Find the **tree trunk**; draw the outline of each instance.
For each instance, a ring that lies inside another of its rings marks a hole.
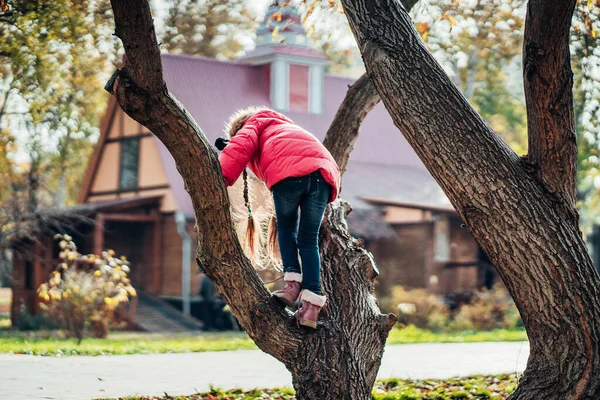
[[[62,168],[59,176],[57,190],[56,192],[54,206],[59,209],[65,208],[66,202],[67,192],[67,188],[66,169]]]
[[[127,64],[115,73],[106,86],[126,113],[149,129],[163,142],[174,158],[194,206],[197,227],[198,247],[197,259],[242,326],[260,349],[280,360],[291,372],[298,399],[347,399],[358,400],[371,398],[371,392],[381,360],[386,338],[396,319],[394,315],[382,315],[373,296],[373,281],[378,273],[370,254],[361,247],[361,243],[348,235],[345,218],[350,206],[339,200],[328,206],[320,238],[322,257],[322,280],[324,292],[328,297],[327,314],[320,319],[316,332],[298,328],[292,314],[275,301],[243,253],[234,231],[229,210],[229,201],[217,156],[199,127],[169,92],[163,79],[161,60],[147,0],[111,0],[116,22],[116,35],[124,42]]]
[[[472,234],[496,266],[521,313],[530,341],[531,351],[527,369],[512,399],[600,399],[600,310],[600,278],[592,264],[567,195],[559,197],[554,194],[532,169],[530,162],[523,162],[472,108],[429,53],[397,0],[341,0],[364,59],[368,74],[394,121],[446,194]],[[553,155],[558,159],[562,154],[558,152]]]
[[[297,400],[332,399],[370,399],[372,388],[376,378],[388,333],[396,321],[395,315],[381,315],[373,294],[373,282],[378,272],[371,255],[364,250],[361,243],[348,234],[345,216],[350,210],[350,204],[337,201],[327,209],[320,237],[321,256],[323,261],[323,272],[322,279],[324,291],[328,296],[328,316],[316,332],[306,334],[303,344],[299,347],[296,359],[291,369]]]

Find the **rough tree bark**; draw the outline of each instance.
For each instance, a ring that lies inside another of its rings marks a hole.
[[[522,161],[475,111],[456,88],[428,51],[413,27],[410,19],[398,0],[341,0],[364,59],[369,76],[394,121],[446,194],[472,234],[494,263],[516,303],[528,332],[531,350],[527,368],[513,399],[600,399],[600,278],[593,266],[578,226],[571,195],[574,191],[575,148],[572,144],[572,119],[568,55],[565,42],[574,1],[531,1],[528,8],[528,36],[526,40],[526,79],[530,79],[528,99],[529,116],[537,119],[532,129],[531,150],[536,155]],[[551,34],[556,29],[564,32]]]
[[[345,98],[341,104],[324,139],[323,144],[327,147],[338,164],[342,173],[346,171],[349,158],[359,134],[359,130],[365,117],[380,101],[379,94],[369,79],[368,74],[364,73],[353,85],[350,86]],[[400,0],[407,11],[411,9],[417,2],[417,0]]]
[[[536,175],[546,188],[568,206],[576,215],[576,169],[577,147],[575,131],[573,100],[573,74],[571,68],[569,41],[571,21],[576,2],[575,0],[529,0],[525,25],[523,55],[523,72],[527,110],[528,132],[528,159],[534,167]]]
[[[161,59],[147,0],[111,0],[116,24],[116,35],[123,41],[126,57],[126,65],[116,72],[106,86],[127,114],[147,127],[163,142],[174,158],[194,205],[198,238],[198,260],[245,330],[261,349],[281,361],[291,372],[298,399],[368,399],[379,367],[387,335],[396,320],[395,316],[381,314],[371,293],[377,270],[369,253],[348,235],[345,218],[350,208],[346,202],[337,201],[328,208],[320,238],[323,258],[322,273],[323,287],[328,297],[328,315],[321,320],[315,332],[297,328],[291,313],[276,303],[242,251],[234,231],[229,211],[229,200],[216,154],[197,124],[169,92],[163,78]]]

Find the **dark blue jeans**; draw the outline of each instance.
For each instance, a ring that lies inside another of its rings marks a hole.
[[[331,187],[324,180],[319,171],[302,177],[284,179],[272,187],[277,223],[279,246],[285,272],[302,273],[303,277],[302,288],[321,295],[320,266],[320,258],[318,244],[318,236],[325,209],[329,199]],[[298,257],[299,252],[302,265],[301,269]]]

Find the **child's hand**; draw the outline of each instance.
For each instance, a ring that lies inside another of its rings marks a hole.
[[[227,145],[230,141],[230,140],[223,137],[218,137],[215,142],[215,146],[218,150],[222,151]]]

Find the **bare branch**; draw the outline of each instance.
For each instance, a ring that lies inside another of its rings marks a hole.
[[[340,168],[342,174],[345,172],[349,158],[355,142],[358,137],[360,127],[364,119],[380,100],[378,93],[366,74],[364,74],[350,87],[327,133],[323,143],[331,153]]]
[[[525,25],[523,64],[524,68],[523,73],[527,108],[528,128],[528,150],[527,161],[533,164],[535,174],[544,184],[548,190],[556,195],[575,215],[577,148],[575,129],[573,103],[573,75],[571,68],[569,41],[570,26],[576,0],[529,0]]]
[[[354,145],[358,137],[360,128],[364,119],[373,108],[379,103],[380,99],[378,92],[370,81],[367,74],[364,74],[350,87],[327,133],[323,143],[331,153],[338,164],[343,175],[345,172],[350,155]],[[406,10],[410,10],[416,4],[418,0],[402,0],[402,4]]]
[[[130,116],[151,130],[165,145],[173,156],[193,203],[196,217],[199,250],[197,256],[209,278],[214,282],[218,291],[228,303],[241,324],[261,349],[291,366],[300,340],[300,332],[289,324],[290,314],[274,303],[269,292],[243,253],[234,231],[229,211],[229,200],[217,156],[198,125],[168,91],[162,75],[162,65],[149,6],[148,0],[111,0],[116,22],[116,34],[123,40],[126,56],[126,65],[117,73],[112,86],[115,97],[123,110]],[[273,346],[273,340],[278,340],[278,346]]]

